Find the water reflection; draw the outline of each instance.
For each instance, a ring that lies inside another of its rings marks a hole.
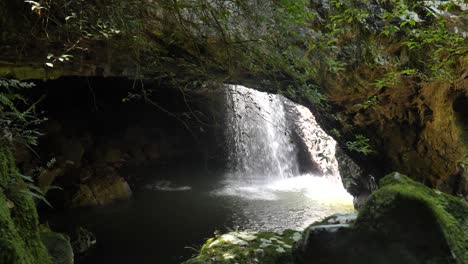
[[[326,177],[321,177],[310,175],[304,175],[280,180],[270,183],[248,186],[227,181],[223,188],[211,192],[214,196],[227,197],[232,205],[233,215],[233,222],[236,228],[244,230],[272,230],[279,231],[286,228],[295,229],[302,229],[311,223],[338,212],[345,213],[354,211],[352,200],[352,196],[346,192],[341,183]]]

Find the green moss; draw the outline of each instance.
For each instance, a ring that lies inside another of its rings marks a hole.
[[[72,264],[74,259],[73,250],[70,242],[70,238],[67,235],[51,231],[49,228],[40,228],[42,229],[40,233],[41,239],[44,244],[47,248],[50,254],[53,259],[53,264]]]
[[[359,214],[355,227],[357,231],[369,232],[379,237],[384,237],[388,240],[402,241],[407,248],[416,247],[419,240],[432,240],[433,251],[426,254],[433,257],[432,261],[439,261],[443,259],[449,263],[468,263],[468,216],[468,205],[464,202],[455,197],[433,190],[398,173],[393,173],[380,180],[381,188],[372,194],[371,198]],[[434,252],[438,250],[439,256]]]
[[[305,230],[302,238],[295,246],[293,252],[296,263],[362,263],[385,264],[399,263],[404,264],[429,263],[446,264],[463,264],[468,263],[467,253],[468,249],[468,205],[464,202],[455,197],[433,190],[398,173],[394,173],[387,176],[380,181],[380,189],[374,192],[359,213],[356,221],[349,226],[337,229],[313,228],[314,225],[327,224],[331,218],[326,219],[313,225]]]
[[[285,230],[282,235],[272,232],[233,232],[208,239],[201,249],[199,255],[185,262],[185,264],[226,264],[237,263],[241,264],[256,263],[270,264],[279,263],[283,264],[292,263],[292,246],[295,241],[299,239],[301,233],[291,230]]]
[[[0,182],[1,186],[0,197],[0,263],[19,264],[46,264],[52,262],[39,236],[39,224],[38,217],[34,201],[30,196],[16,191],[8,185],[14,177],[18,176],[11,152],[4,148],[0,150]]]
[[[4,77],[8,77],[20,80],[29,80],[34,79],[41,80],[52,79],[56,79],[66,74],[59,68],[48,68],[42,67],[20,66],[10,66],[12,65],[4,66],[0,65],[0,76]]]

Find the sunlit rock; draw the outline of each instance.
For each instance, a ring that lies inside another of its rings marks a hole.
[[[295,238],[301,233],[291,230],[285,230],[282,235],[272,232],[232,232],[209,239],[201,249],[198,255],[183,263],[186,264],[205,264],[209,263],[218,264],[246,264],[259,263],[266,264],[292,264],[292,258],[291,251]]]
[[[338,169],[338,163],[335,154],[336,141],[323,130],[317,122],[311,111],[305,107],[297,104],[285,98],[283,98],[284,103],[287,107],[288,111],[287,117],[292,120],[292,129],[297,134],[300,144],[304,145],[308,155],[308,158],[315,164],[316,173],[329,177],[333,177],[340,183],[340,173]]]

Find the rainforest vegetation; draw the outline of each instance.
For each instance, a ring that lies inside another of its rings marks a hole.
[[[150,164],[166,168],[197,166],[211,168],[230,160],[222,131],[232,126],[224,117],[227,103],[222,100],[227,85],[241,85],[286,98],[309,109],[320,126],[338,143],[337,159],[343,185],[359,204],[358,215],[351,220],[338,217],[325,218],[302,230],[287,230],[280,234],[271,231],[233,230],[224,234],[217,233],[202,246],[187,263],[327,263],[357,263],[363,256],[374,263],[468,263],[468,210],[468,13],[468,5],[462,0],[427,1],[407,0],[128,0],[0,0],[0,264],[73,263],[87,263],[80,253],[97,241],[85,228],[72,234],[62,234],[47,225],[55,211],[107,205],[130,197],[144,179],[127,171]],[[158,187],[186,190],[166,182]],[[337,225],[343,228],[335,232],[321,226]],[[286,134],[293,134],[293,126],[288,122]],[[280,105],[270,112],[282,112]]]

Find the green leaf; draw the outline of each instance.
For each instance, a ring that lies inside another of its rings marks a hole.
[[[17,192],[24,194],[25,195],[32,196],[32,197],[44,202],[46,204],[50,207],[53,208],[53,207],[42,194],[35,193],[30,191],[31,190],[25,189],[21,189]]]
[[[32,177],[26,175],[20,174],[18,174],[24,181],[29,182],[34,182],[34,179],[33,181]]]

